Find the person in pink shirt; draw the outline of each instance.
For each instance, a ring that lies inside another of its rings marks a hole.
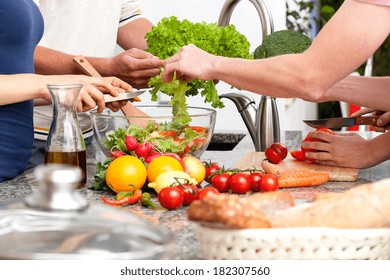
[[[361,77],[349,75],[361,65],[379,48],[390,33],[390,0],[346,0],[330,20],[321,30],[309,48],[303,54],[291,54],[256,60],[223,57],[212,55],[192,45],[185,46],[177,54],[166,60],[162,76],[163,80],[167,82],[171,81],[175,72],[181,80],[188,81],[193,79],[212,80],[222,80],[237,88],[243,89],[268,96],[287,98],[297,97],[312,102],[341,101],[383,111],[390,111],[390,100],[389,95],[390,77]],[[366,140],[356,133],[331,135],[319,132],[312,136],[325,142],[308,142],[305,148],[319,150],[323,152],[309,152],[305,155],[321,164],[361,168],[371,167],[390,158],[390,149],[384,149],[390,142],[390,132],[384,133],[370,140]],[[390,113],[384,113],[376,124],[384,129],[390,120]]]

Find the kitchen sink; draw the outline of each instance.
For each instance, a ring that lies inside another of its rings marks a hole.
[[[234,133],[214,133],[210,142],[207,148],[207,150],[212,151],[228,151],[233,150],[236,145],[246,136],[246,134]]]

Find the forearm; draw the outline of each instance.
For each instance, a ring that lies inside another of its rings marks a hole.
[[[383,133],[370,140],[369,139],[370,154],[372,154],[372,158],[375,164],[375,165],[390,159],[390,151],[389,147],[390,139],[390,131]]]
[[[355,1],[346,0],[337,13],[320,32],[309,49],[301,55],[287,55],[252,61],[246,61],[238,59],[230,60],[216,57],[210,68],[211,77],[230,83],[237,87],[260,93],[266,95],[278,97],[298,97],[311,101],[322,102],[336,99],[328,95],[328,90],[335,84],[350,74],[366,60],[382,43],[388,36],[390,28],[389,8],[366,4]],[[355,97],[352,93],[347,93],[352,101]]]
[[[377,110],[390,111],[390,99],[388,98],[390,85],[390,77],[375,77],[353,76],[349,76],[344,79],[328,90],[326,94],[330,100],[339,100],[365,107],[372,108]]]
[[[144,18],[139,18],[123,26],[118,29],[118,36],[117,43],[125,50],[133,48],[141,49],[142,50],[146,50],[147,46],[147,43],[145,38],[145,34],[151,31],[153,25],[148,19]]]
[[[222,80],[232,85],[237,88],[245,89],[253,92],[269,96],[286,98],[299,97],[306,100],[313,100],[311,88],[316,85],[309,81],[318,79],[307,76],[313,74],[305,70],[310,66],[305,64],[304,65],[301,54],[296,54],[292,55],[285,55],[261,60],[232,59],[217,57],[215,61],[211,66],[211,76],[218,80]]]
[[[16,75],[0,75],[0,105],[5,105],[38,98],[42,98],[47,100],[51,99],[48,91],[46,88],[46,79],[44,76],[31,74],[18,74]]]
[[[77,55],[68,54],[48,48],[40,46],[37,46],[35,52],[34,60],[35,68],[37,74],[48,75],[78,74],[84,74],[82,70],[73,62],[73,58]],[[90,57],[86,56],[86,58],[91,64],[101,75],[106,76],[112,76],[112,73],[106,73],[105,69],[109,69],[110,58],[102,58]]]

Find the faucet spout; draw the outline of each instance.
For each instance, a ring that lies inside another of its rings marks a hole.
[[[228,93],[220,96],[222,98],[227,98],[233,101],[241,115],[253,141],[256,151],[263,151],[274,142],[280,142],[280,135],[279,118],[275,98],[271,98],[266,96],[262,96],[259,106],[256,106],[254,100],[234,93]],[[270,12],[264,1],[265,0],[247,0],[254,5],[259,16],[262,29],[262,38],[274,32],[273,20]],[[242,0],[226,0],[221,11],[218,24],[220,26],[225,26],[229,24],[233,11],[237,5]]]
[[[260,146],[259,139],[256,126],[256,118],[258,107],[253,97],[249,95],[234,93],[226,93],[219,96],[220,99],[225,98],[231,100],[235,105],[241,116],[254,144],[255,148]]]
[[[272,15],[263,0],[247,0],[254,5],[259,16],[262,28],[262,35],[263,37],[270,34],[274,32],[274,27]],[[218,24],[220,26],[224,26],[229,25],[232,14],[234,10],[237,5],[241,0],[226,0],[222,8],[219,19]]]

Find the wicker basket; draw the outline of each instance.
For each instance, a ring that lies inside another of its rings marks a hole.
[[[311,259],[326,260],[332,259],[351,260],[375,260],[390,259],[390,229],[344,229],[322,228],[297,228],[251,229],[237,230],[211,226],[207,224],[196,224],[199,239],[204,258],[209,259],[259,259],[272,260],[279,259],[288,260],[292,259],[299,260],[307,260]]]

